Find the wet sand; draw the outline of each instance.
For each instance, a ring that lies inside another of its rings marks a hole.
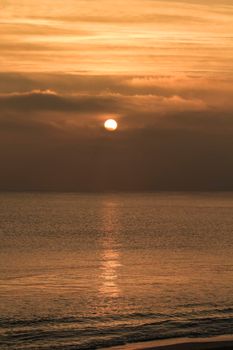
[[[223,336],[221,337],[192,339],[188,338],[173,339],[157,341],[137,343],[135,344],[129,344],[122,346],[118,346],[110,348],[109,350],[207,350],[205,349],[214,350],[218,350],[233,349],[233,336]]]

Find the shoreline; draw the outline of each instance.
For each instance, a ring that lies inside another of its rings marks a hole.
[[[233,349],[233,335],[226,335],[224,336],[220,336],[205,338],[175,338],[159,340],[134,343],[117,346],[115,346],[108,348],[103,348],[100,350],[161,350],[204,350],[209,349],[218,350]]]

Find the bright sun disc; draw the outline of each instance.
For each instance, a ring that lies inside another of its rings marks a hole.
[[[105,129],[110,130],[108,131],[113,131],[117,129],[118,125],[116,121],[113,119],[109,119],[105,121],[104,125]]]

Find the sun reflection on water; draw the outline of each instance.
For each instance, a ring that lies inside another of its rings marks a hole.
[[[103,207],[103,229],[104,235],[101,242],[102,248],[101,261],[100,272],[100,276],[101,284],[99,290],[101,294],[104,294],[112,297],[116,297],[120,295],[119,278],[118,270],[121,266],[120,257],[120,244],[118,238],[119,226],[119,222],[117,212],[117,203],[111,200],[106,200]]]
[[[100,292],[104,294],[107,294],[114,297],[115,296],[119,296],[120,292],[120,289],[118,283],[118,277],[117,270],[119,266],[122,266],[119,262],[119,253],[115,250],[109,248],[109,249],[104,250],[102,259],[101,270],[101,279],[102,283],[100,288]]]

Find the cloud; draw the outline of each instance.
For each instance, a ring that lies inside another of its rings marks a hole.
[[[0,160],[1,164],[0,189],[34,190],[69,190],[90,191],[123,190],[214,190],[233,189],[233,165],[232,161],[233,145],[233,109],[231,99],[231,86],[229,81],[219,80],[217,84],[203,77],[181,76],[177,77],[167,76],[106,76],[84,76],[40,74],[2,74],[3,87],[0,96]],[[120,124],[116,133],[108,133],[103,128],[103,121],[110,116],[116,118]]]
[[[203,77],[181,76],[98,76],[88,76],[57,74],[32,74],[28,75],[10,74],[1,74],[1,78],[4,84],[5,92],[0,92],[0,120],[10,121],[21,120],[46,124],[63,129],[93,126],[97,128],[109,115],[119,119],[122,129],[132,129],[163,126],[189,128],[199,128],[205,125],[209,125],[209,131],[214,130],[216,125],[224,127],[224,120],[229,127],[230,119],[233,109],[232,95],[233,91],[231,81],[211,79],[207,79]]]
[[[128,95],[117,93],[81,94],[69,94],[63,95],[51,90],[35,90],[28,92],[23,92],[0,94],[0,123],[4,121],[4,126],[16,123],[20,129],[19,121],[22,121],[22,126],[28,123],[40,123],[66,130],[83,127],[96,127],[98,130],[98,125],[108,117],[113,117],[118,118],[122,129],[133,128],[131,129],[146,128],[150,126],[156,126],[158,123],[165,124],[163,120],[170,115],[187,112],[204,111],[208,108],[203,101],[196,99],[184,99],[183,97],[175,95],[170,97],[153,95]]]
[[[5,110],[30,111],[63,111],[69,112],[82,111],[86,112],[95,111],[103,111],[104,109],[108,109],[108,105],[109,103],[113,104],[113,99],[110,97],[98,97],[98,98],[90,96],[62,96],[53,91],[47,90],[34,90],[34,91],[23,93],[18,93],[4,94],[0,95],[0,109]]]
[[[57,0],[57,6],[47,11],[47,4],[45,0],[38,2],[25,0],[18,7],[18,0],[9,0],[0,12],[1,30],[1,71],[37,72],[87,72],[91,74],[121,74],[122,72],[146,74],[165,73],[174,74],[181,72],[196,74],[202,72],[207,76],[222,74],[226,77],[232,73],[232,41],[231,37],[233,9],[231,0],[219,1],[175,1],[171,0],[161,1],[130,0],[126,3],[120,0],[115,3],[109,0],[78,1],[69,0],[65,2]]]
[[[29,128],[26,133],[11,132],[7,139],[0,138],[0,157],[1,165],[0,182],[2,190],[52,190],[63,191],[70,190],[77,191],[140,190],[233,190],[232,179],[233,173],[232,156],[233,148],[232,133],[215,133],[196,129],[164,128],[160,127],[139,129],[135,130],[130,129],[111,134],[101,131],[97,133],[85,127],[81,132],[69,133],[65,138],[63,134],[58,134],[47,126],[46,129],[38,128],[33,130]]]

